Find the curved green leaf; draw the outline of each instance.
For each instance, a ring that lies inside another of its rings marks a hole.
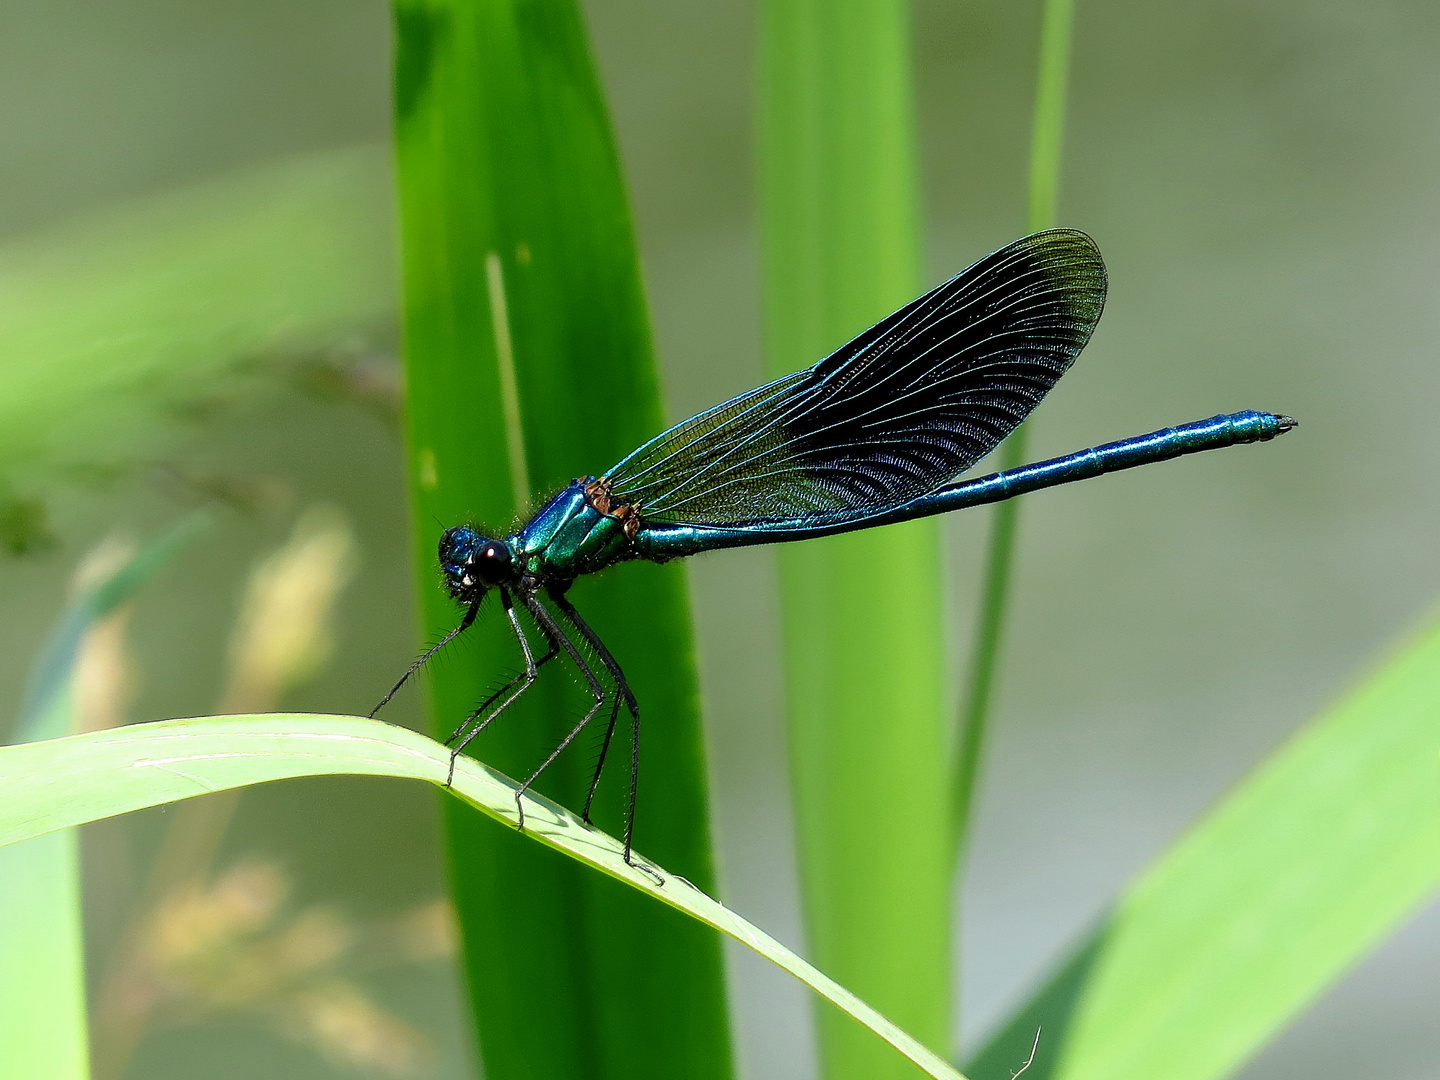
[[[357,774],[402,777],[443,785],[450,766],[450,750],[418,733],[371,719],[329,715],[281,714],[170,720],[0,748],[0,846],[115,815],[243,785],[314,775]],[[684,880],[660,870],[662,885],[623,861],[621,844],[551,801],[529,794],[523,802],[528,836],[663,902],[732,937],[809,985],[937,1080],[965,1080],[947,1063],[794,953]],[[516,824],[515,781],[463,755],[456,762],[452,793],[489,816],[510,825]]]

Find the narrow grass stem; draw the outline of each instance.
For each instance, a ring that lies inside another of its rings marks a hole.
[[[986,568],[967,696],[963,704],[955,753],[952,793],[957,863],[962,860],[990,706],[992,702],[1004,629],[1018,520],[1018,499],[997,504],[993,517],[986,560]],[[1003,468],[1011,468],[1021,463],[1025,438],[1022,430],[1011,435],[1002,452]]]
[[[953,821],[957,874],[963,861],[979,767],[1001,659],[1019,516],[1019,500],[998,503],[994,513],[967,693],[962,707],[952,766]],[[1073,22],[1074,0],[1045,0],[1042,16],[1036,94],[1029,161],[1027,226],[1030,233],[1053,227],[1057,221],[1058,193]],[[1022,425],[1001,446],[1001,469],[1013,468],[1023,463],[1027,427]]]
[[[1074,10],[1074,0],[1044,0],[1039,51],[1035,110],[1033,118],[1028,181],[1028,231],[1032,232],[1054,227],[1057,223],[1059,182],[1068,86]]]

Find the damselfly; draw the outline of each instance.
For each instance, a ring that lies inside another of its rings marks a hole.
[[[630,559],[663,561],[721,548],[802,540],[925,517],[1199,451],[1272,439],[1296,426],[1287,416],[1251,411],[1222,415],[953,484],[1018,426],[1064,373],[1089,339],[1104,306],[1106,270],[1094,242],[1078,230],[1037,232],[993,253],[878,323],[815,365],[733,398],[656,436],[601,475],[580,477],[549,499],[521,530],[499,539],[464,524],[447,529],[438,546],[445,587],[465,611],[460,624],[411,666],[376,711],[433,655],[473,624],[485,596],[494,590],[519,642],[525,669],[478,706],[453,733],[454,757],[525,692],[543,666],[562,654],[579,670],[593,700],[587,712],[517,791],[516,800],[609,703],[607,726],[582,813],[587,820],[622,707],[630,718],[632,753],[624,845],[630,863],[637,794],[640,710],[619,663],[566,597],[575,579]],[[520,612],[534,622],[547,647],[538,652],[527,638]],[[583,643],[598,660],[599,672],[580,648]]]

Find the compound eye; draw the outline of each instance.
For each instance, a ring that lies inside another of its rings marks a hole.
[[[474,568],[476,576],[487,584],[493,585],[507,578],[514,561],[513,554],[508,544],[491,540],[480,547],[474,557]]]

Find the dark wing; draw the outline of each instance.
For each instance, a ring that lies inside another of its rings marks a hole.
[[[973,465],[1019,425],[1061,376],[1087,342],[1104,306],[1107,273],[1092,239],[1074,230],[1054,230],[1027,236],[994,253],[883,320],[811,368],[757,388],[681,423],[635,451],[608,473],[613,500],[636,504],[645,523],[764,528],[820,525],[876,513],[925,495]]]

